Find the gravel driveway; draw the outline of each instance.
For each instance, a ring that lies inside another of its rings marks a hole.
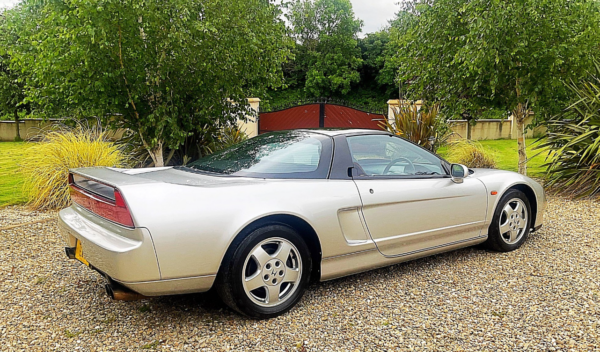
[[[0,350],[217,350],[361,350],[556,350],[565,351],[600,350],[600,204],[586,201],[570,201],[554,198],[549,201],[544,228],[530,238],[520,250],[503,254],[472,248],[439,255],[329,282],[311,285],[299,305],[288,314],[268,321],[253,321],[232,313],[211,293],[158,298],[135,302],[115,302],[105,297],[103,278],[81,264],[66,258],[55,220],[5,229],[18,223],[41,220],[55,215],[46,213],[31,214],[23,208],[0,209]]]

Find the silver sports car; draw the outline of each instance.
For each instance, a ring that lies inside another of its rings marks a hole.
[[[541,227],[546,201],[543,189],[536,181],[513,172],[484,169],[469,169],[462,165],[449,163],[428,151],[388,132],[369,130],[295,130],[264,134],[183,166],[139,169],[94,168],[73,169],[69,177],[73,206],[60,211],[60,223],[65,235],[67,255],[98,271],[108,279],[106,289],[111,298],[128,300],[146,297],[208,291],[214,286],[225,303],[238,312],[257,318],[273,317],[288,311],[300,300],[310,280],[328,280],[484,242],[488,248],[505,252],[519,248],[531,232]]]

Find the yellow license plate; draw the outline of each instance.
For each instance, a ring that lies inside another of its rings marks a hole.
[[[75,258],[87,266],[89,266],[89,262],[83,257],[81,241],[77,240],[76,243]]]

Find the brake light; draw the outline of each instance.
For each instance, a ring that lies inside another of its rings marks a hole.
[[[134,227],[133,221],[129,210],[120,191],[116,188],[97,181],[91,180],[78,175],[69,174],[69,179],[70,193],[72,201],[101,217],[121,225],[129,227]]]

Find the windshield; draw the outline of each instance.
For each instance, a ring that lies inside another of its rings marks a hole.
[[[257,177],[274,178],[327,178],[332,152],[332,144],[329,137],[313,133],[298,131],[284,131],[264,134],[253,138],[224,150],[191,162],[187,166],[195,170],[228,175]]]

